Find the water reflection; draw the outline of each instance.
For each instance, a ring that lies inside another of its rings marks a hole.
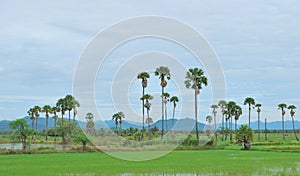
[[[71,147],[77,147],[80,145],[71,145],[55,144],[31,144],[31,145],[27,147],[30,148],[35,148],[46,147],[50,147],[56,150],[64,150]],[[21,150],[22,148],[22,144],[20,143],[14,143],[16,144],[10,143],[3,143],[5,144],[0,144],[0,149],[4,149]]]

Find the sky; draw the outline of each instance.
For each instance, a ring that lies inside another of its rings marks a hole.
[[[128,19],[144,16],[161,16],[177,20],[189,26],[198,31],[216,53],[223,72],[226,86],[226,101],[235,101],[243,107],[243,114],[240,119],[240,123],[247,123],[247,107],[243,105],[243,100],[247,97],[254,97],[256,102],[262,104],[262,118],[268,118],[268,122],[281,120],[277,106],[280,102],[300,106],[299,88],[300,84],[297,78],[300,73],[300,2],[295,0],[283,1],[276,0],[268,1],[253,0],[249,1],[232,0],[226,1],[168,1],[103,1],[4,1],[0,1],[0,98],[0,120],[11,120],[26,116],[29,108],[36,105],[42,106],[46,104],[55,105],[57,99],[73,93],[73,83],[75,72],[82,54],[97,35],[111,26]],[[149,57],[142,54],[159,54],[155,60],[148,59],[153,65],[148,70],[151,76],[147,90],[153,97],[151,115],[157,121],[160,117],[160,90],[158,78],[153,75],[156,66],[170,64],[172,75],[184,76],[185,72],[177,68],[182,68],[199,67],[205,70],[206,66],[199,62],[188,50],[174,42],[159,38],[144,37],[139,39],[129,41],[117,47],[108,55],[96,74],[95,83],[95,104],[98,109],[97,116],[102,119],[110,119],[112,114],[120,109],[115,107],[120,104],[121,109],[130,110],[127,120],[139,121],[141,108],[139,98],[141,94],[141,88],[140,81],[136,79],[136,75],[143,64],[138,62],[138,57],[142,55],[145,61]],[[191,117],[193,113],[193,91],[180,88],[184,86],[174,78],[169,81],[166,91],[185,99],[186,103],[179,102],[177,118]],[[210,114],[209,107],[212,103],[212,86],[209,80],[209,85],[202,90],[199,99],[199,119],[203,122],[206,115]],[[129,80],[130,84],[114,81],[120,75]],[[181,63],[176,67],[169,59],[176,58]],[[126,87],[125,96],[118,87]],[[167,108],[171,114],[172,105]],[[169,29],[171,33],[177,29]],[[117,93],[113,96],[112,89]],[[82,108],[82,114],[87,112]],[[117,89],[113,88],[116,82]],[[85,102],[81,102],[83,108]],[[211,75],[206,74],[210,79]]]

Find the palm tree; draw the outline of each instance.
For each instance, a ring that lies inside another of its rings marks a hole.
[[[229,101],[227,105],[228,115],[227,119],[231,121],[229,121],[230,125],[230,142],[234,141],[233,140],[232,129],[232,117],[236,116],[235,115],[236,109],[235,109],[237,106],[235,102],[231,101]]]
[[[222,142],[224,139],[224,135],[225,131],[224,124],[224,116],[225,114],[224,113],[226,109],[227,103],[225,100],[220,100],[218,104],[218,105],[221,109],[222,115]]]
[[[242,108],[238,105],[237,104],[234,108],[234,112],[235,122],[235,132],[237,129],[237,122],[239,119],[239,118],[242,114]]]
[[[263,105],[259,104],[256,104],[255,107],[257,107],[258,117],[258,141],[260,141],[260,120],[261,106]]]
[[[282,110],[281,111],[282,119],[282,135],[284,141],[285,139],[284,124],[284,118],[285,112],[285,108],[287,108],[287,105],[284,103],[282,103],[278,105],[278,109]]]
[[[65,111],[67,110],[66,107],[67,107],[66,104],[66,100],[64,98],[60,98],[57,102],[56,105],[59,109],[60,107],[61,114],[61,118],[62,118],[60,126],[63,127],[62,130],[62,139],[63,143],[66,143],[65,136],[64,123],[64,119]]]
[[[251,113],[251,111],[252,107],[250,107],[255,105],[255,100],[253,98],[249,97],[247,97],[244,101],[244,105],[248,105],[249,107],[249,123],[248,124],[250,129],[250,121],[251,117],[250,119]]]
[[[56,143],[56,135],[57,137],[56,130],[56,125],[58,117],[57,112],[60,112],[60,108],[56,106],[53,106],[51,109],[52,114],[53,112],[53,117],[52,117],[54,120],[54,140]]]
[[[86,128],[87,132],[91,133],[94,129],[94,124],[93,120],[94,116],[93,114],[89,112],[88,114],[87,112],[85,119],[86,117],[87,123],[86,124]]]
[[[156,67],[155,76],[158,76],[161,82],[160,84],[162,88],[162,96],[164,93],[164,89],[167,85],[167,83],[166,79],[170,80],[171,76],[169,68],[164,66],[161,66],[157,68]],[[163,140],[164,130],[164,107],[163,96],[162,99],[162,130],[161,137]]]
[[[152,118],[148,116],[146,119],[146,123],[148,124],[148,139],[150,139],[150,127],[153,122],[153,119]]]
[[[190,88],[194,89],[195,93],[195,112],[196,130],[196,137],[199,143],[198,121],[197,116],[197,110],[198,112],[197,105],[197,95],[199,95],[201,90],[203,86],[207,86],[207,79],[204,75],[204,71],[202,69],[196,68],[192,68],[188,70],[186,74],[185,86],[189,89]]]
[[[112,120],[115,120],[116,128],[117,130],[118,127],[118,123],[120,126],[120,131],[122,128],[121,129],[122,119],[125,118],[125,114],[123,112],[119,112],[117,113],[112,116]]]
[[[32,129],[34,132],[34,123],[35,119],[34,114],[35,116],[34,109],[32,108],[30,108],[27,112],[32,122]],[[34,135],[32,135],[32,141],[34,139]]]
[[[210,124],[212,121],[212,117],[208,115],[206,118],[206,121]]]
[[[27,112],[32,122],[32,130],[34,130],[34,121],[35,119],[34,114],[35,116],[34,109],[32,108],[30,108]]]
[[[177,105],[177,102],[179,102],[179,100],[177,96],[173,96],[170,98],[170,102],[174,103],[173,104],[173,108],[172,123],[172,130],[174,127],[174,123],[175,109]]]
[[[38,106],[34,106],[33,110],[35,115],[36,123],[36,133],[38,133],[38,119],[40,115],[39,112],[41,112],[41,108]]]
[[[170,94],[166,92],[164,92],[163,96],[162,94],[163,100],[163,101],[165,108],[164,106],[165,112],[165,117],[166,125],[165,123],[166,127],[166,133],[168,130],[168,125],[167,110],[167,104],[169,100],[170,96]]]
[[[48,125],[49,113],[51,113],[51,106],[49,105],[45,105],[44,107],[43,105],[42,112],[46,113],[45,114],[46,120],[46,141],[48,141]]]
[[[144,108],[148,109],[147,110],[147,118],[149,118],[149,115],[151,114],[149,114],[151,106],[151,104],[149,100],[152,100],[153,98],[153,96],[149,94],[146,94],[142,96],[141,99],[143,102],[146,100],[146,103],[144,104]],[[143,139],[144,128],[142,130],[142,137]]]
[[[298,137],[297,136],[294,123],[294,119],[296,106],[294,105],[289,105],[288,108],[290,110],[290,114],[292,119],[293,129],[296,140],[299,141]]]
[[[76,117],[77,113],[77,109],[75,108],[80,107],[80,104],[74,97],[73,102],[73,122],[75,122]]]
[[[69,118],[69,123],[70,125],[71,111],[73,110],[74,104],[74,97],[71,95],[66,95],[65,99],[64,97],[65,100],[66,110],[68,110]]]
[[[208,115],[206,118],[206,121],[209,125],[209,130],[210,130],[210,125],[213,119],[212,116]],[[208,133],[209,138],[210,137],[210,133]],[[208,132],[209,132],[209,131],[208,131]]]
[[[211,105],[212,111],[214,122],[214,127],[216,131],[217,129],[217,125],[216,120],[217,110],[219,106],[217,105]]]
[[[147,125],[148,123],[148,131],[150,131],[151,124],[153,123],[153,119],[151,117],[147,117],[146,120]]]
[[[150,75],[146,72],[142,72],[137,75],[137,79],[141,79],[142,81],[141,80],[142,88],[142,98],[145,94],[145,88],[146,88],[148,84],[148,80],[146,80],[150,78]],[[144,135],[144,131],[145,115],[144,109],[145,107],[145,103],[144,99],[140,99],[142,100],[142,139]]]

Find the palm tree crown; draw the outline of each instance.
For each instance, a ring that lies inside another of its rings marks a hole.
[[[255,100],[253,98],[249,97],[247,97],[246,99],[245,97],[244,104],[244,105],[248,105],[249,111],[248,124],[250,128],[251,116],[251,110],[252,108],[250,107],[255,105]]]
[[[204,71],[202,69],[196,68],[192,68],[194,69],[189,69],[187,73],[186,74],[186,78],[185,85],[187,89],[192,88],[198,91],[201,89],[202,89],[203,85],[206,86],[207,86],[207,79],[204,75]],[[196,93],[199,94],[199,92]]]
[[[161,66],[155,69],[157,70],[153,73],[155,73],[155,76],[159,76],[159,79],[161,79],[161,85],[162,87],[166,87],[167,85],[167,81],[164,79],[166,79],[170,80],[171,76],[170,71],[168,67]]]
[[[142,72],[138,74],[137,77],[137,78],[142,80],[142,86],[143,88],[147,87],[147,79],[151,77],[150,76],[147,72]]]

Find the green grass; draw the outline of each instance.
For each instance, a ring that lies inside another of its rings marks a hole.
[[[141,174],[148,173],[189,173],[210,174],[217,175],[221,173],[225,175],[300,175],[300,169],[298,169],[300,161],[300,153],[284,152],[245,151],[237,150],[204,150],[200,151],[175,151],[161,158],[153,160],[141,162],[133,162],[116,159],[104,153],[92,153],[46,154],[24,155],[0,155],[0,175],[31,175],[29,176],[41,175],[45,176],[52,175],[118,175],[122,173],[137,173]],[[146,154],[142,152],[126,153],[129,154],[138,155],[142,156]]]

